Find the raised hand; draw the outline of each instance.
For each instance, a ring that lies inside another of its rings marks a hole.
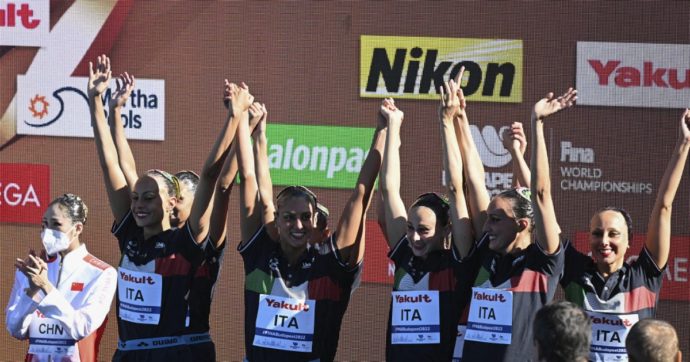
[[[230,110],[230,106],[231,106],[230,102],[231,98],[231,92],[232,86],[236,86],[232,83],[230,83],[226,78],[224,81],[224,89],[223,102],[226,108],[226,109]]]
[[[111,109],[124,107],[132,92],[134,88],[134,84],[135,82],[134,77],[125,72],[126,73],[120,75],[116,80],[116,91],[112,93],[111,97],[109,101],[109,106]]]
[[[457,85],[457,97],[460,103],[456,116],[462,119],[466,119],[466,106],[467,106],[465,97],[462,89],[460,85],[464,74],[465,68],[463,65],[460,70],[456,76],[454,80]]]
[[[250,116],[249,122],[250,132],[255,129],[262,119],[266,120],[265,119],[265,106],[258,102],[253,102],[249,108],[249,112]]]
[[[257,125],[255,125],[255,128],[250,126],[250,132],[253,132],[255,129],[257,134],[265,134],[266,130],[267,118],[267,110],[266,106],[262,102],[261,106],[263,115],[259,121]]]
[[[96,67],[94,69],[93,63],[89,61],[89,76],[87,90],[88,96],[91,98],[101,95],[108,87],[112,74],[110,66],[110,61],[108,57],[103,55],[97,57]]]
[[[461,104],[460,97],[461,93],[464,102],[464,95],[458,83],[454,78],[449,81],[444,83],[440,90],[441,94],[441,101],[439,109],[439,116],[443,119],[451,119],[460,113]],[[461,70],[456,78],[459,81],[465,68],[461,68]]]
[[[396,107],[393,98],[385,98],[382,103],[380,110],[380,114],[383,116],[383,120],[380,120],[380,122],[384,120],[388,123],[393,122],[399,122],[401,123],[404,117],[404,113]]]
[[[510,128],[505,129],[502,135],[502,140],[504,148],[505,148],[512,153],[520,152],[523,156],[525,154],[527,145],[527,140],[524,131],[522,122],[513,122]]]
[[[237,116],[236,112],[244,112],[248,111],[253,102],[254,98],[249,92],[248,86],[244,83],[238,86],[230,82],[230,101],[233,113]]]
[[[537,119],[543,119],[562,110],[569,108],[574,105],[577,98],[577,90],[570,88],[563,94],[555,99],[552,92],[549,93],[535,104],[533,111],[533,117]]]
[[[683,114],[681,118],[681,133],[682,141],[686,143],[690,143],[690,109],[686,109]]]

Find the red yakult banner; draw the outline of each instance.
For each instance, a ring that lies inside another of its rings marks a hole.
[[[0,222],[13,223],[18,223],[41,224],[42,217],[46,207],[50,201],[50,170],[49,165],[25,164],[16,164],[0,163]]]
[[[690,236],[672,236],[671,241],[670,255],[665,269],[662,287],[660,295],[660,299],[665,300],[690,301],[690,284],[688,281],[689,275],[688,270],[689,266],[688,262],[690,255]],[[626,254],[626,261],[631,264],[638,256],[644,245],[645,238],[645,234],[634,234],[627,253]],[[590,254],[589,237],[589,232],[577,232],[575,238],[574,244],[579,251]]]

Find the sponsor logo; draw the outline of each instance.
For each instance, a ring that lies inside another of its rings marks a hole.
[[[507,302],[503,294],[497,293],[493,293],[479,292],[475,291],[474,293],[473,291],[473,299],[481,301],[494,301],[502,303],[503,303]]]
[[[88,78],[72,77],[60,80],[44,80],[39,82],[31,77],[17,76],[18,90],[17,128],[18,134],[78,137],[93,137],[90,121],[90,114],[87,94],[84,90]],[[127,138],[164,141],[164,80],[138,80],[137,84],[122,112],[122,118]],[[108,88],[102,98],[104,108],[108,109],[107,102],[115,88]],[[115,87],[114,81],[110,86]]]
[[[512,158],[508,150],[503,147],[501,134],[510,127],[504,126],[498,129],[496,127],[488,125],[483,127],[480,131],[479,126],[471,125],[470,127],[473,139],[475,143],[481,159],[485,167],[494,168],[500,168],[509,164]]]
[[[304,303],[290,303],[283,301],[285,300],[278,301],[270,298],[266,298],[265,301],[268,307],[279,309],[289,310],[294,311],[309,311],[309,305]]]
[[[604,316],[600,317],[590,316],[590,318],[593,324],[597,324],[615,326],[624,326],[628,328],[632,327],[634,323],[627,319],[623,318],[608,318]]]
[[[8,164],[0,163],[0,222],[28,223],[40,225],[45,206],[49,204],[50,190],[50,169],[48,165],[21,164]]]
[[[28,46],[30,47],[45,46],[49,32],[49,1],[14,1],[0,0],[0,45],[13,46]]]
[[[114,43],[128,13],[133,5],[132,1],[77,1],[72,3],[57,21],[52,26],[49,36],[40,36],[35,29],[29,31],[23,31],[23,35],[10,35],[6,34],[8,28],[0,28],[0,45],[11,45],[4,43],[11,39],[13,43],[23,39],[29,42],[46,41],[36,53],[29,67],[25,71],[25,76],[34,76],[43,79],[46,75],[68,77],[73,74],[87,74],[88,60],[83,59],[84,55],[88,52],[92,44],[97,44],[92,54],[101,54],[108,51]],[[16,126],[17,108],[25,105],[18,105],[16,93],[11,93],[12,100],[4,113],[0,115],[0,148],[17,135]],[[31,1],[31,7],[34,12],[34,17],[42,19],[38,28],[45,27],[45,35],[49,33],[49,1]],[[45,11],[38,9],[45,5]],[[6,0],[0,0],[0,3],[5,4]],[[73,34],[80,34],[76,38]]]
[[[428,295],[427,294],[423,294],[423,295],[412,296],[406,295],[395,295],[396,302],[399,303],[430,303],[432,302],[432,298]]]
[[[685,108],[690,97],[690,68],[686,60],[690,57],[690,45],[672,44],[612,43],[595,42],[577,42],[577,73],[578,103],[582,105],[595,105],[647,107]]]
[[[299,185],[332,188],[345,188],[350,189],[355,183],[360,170],[367,155],[374,129],[367,128],[317,126],[275,124],[269,124],[267,129],[268,151],[269,166],[274,185]]]
[[[621,193],[644,194],[651,194],[653,189],[652,184],[644,182],[621,180],[609,180],[605,179],[602,169],[595,167],[595,151],[591,148],[574,146],[571,141],[561,141],[560,146],[560,160],[563,164],[559,167],[562,178],[560,182],[561,189],[565,191],[586,192]]]
[[[462,84],[465,95],[473,101],[509,102],[520,103],[522,96],[522,40],[445,38],[378,36],[362,35],[360,39],[360,97],[388,97],[422,99],[438,99],[439,89],[445,81],[454,78],[463,66],[467,69]]]
[[[150,276],[135,276],[131,274],[121,271],[120,272],[120,279],[127,282],[139,284],[147,284],[151,285],[156,284],[154,279]]]

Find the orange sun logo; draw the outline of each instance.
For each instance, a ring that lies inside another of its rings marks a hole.
[[[29,109],[32,113],[32,117],[41,119],[48,114],[48,109],[49,103],[45,100],[45,96],[39,96],[37,93],[34,98],[30,101],[31,103]]]

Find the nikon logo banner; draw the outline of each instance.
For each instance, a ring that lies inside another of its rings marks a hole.
[[[518,103],[522,101],[523,46],[521,40],[446,38],[381,36],[362,35],[360,41],[360,96],[377,98],[390,97],[412,99],[438,99],[439,89],[444,82],[456,76],[462,66],[466,69],[462,85],[466,97],[473,101],[505,102]]]
[[[272,179],[274,185],[301,185],[313,187],[354,189],[358,175],[370,147],[374,129],[370,128],[269,124],[267,128],[268,152],[269,166]]]

